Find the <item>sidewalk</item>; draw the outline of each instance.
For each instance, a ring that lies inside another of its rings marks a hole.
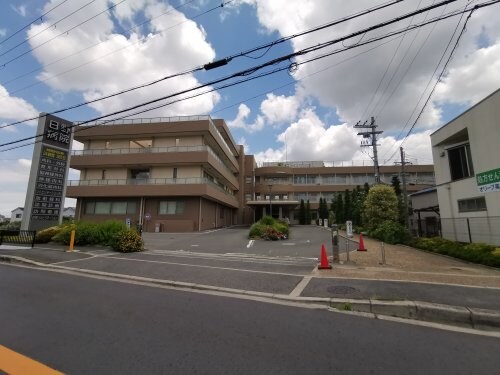
[[[364,237],[366,252],[350,251],[350,262],[346,264],[346,253],[340,253],[342,264],[334,264],[332,270],[319,270],[295,275],[297,280],[302,279],[291,294],[264,293],[259,291],[234,289],[229,285],[224,286],[193,282],[184,282],[146,273],[138,275],[131,271],[120,271],[112,265],[120,261],[99,257],[115,253],[106,248],[82,247],[80,251],[66,252],[66,247],[54,245],[40,245],[33,248],[1,245],[0,250],[0,261],[20,262],[40,267],[70,270],[76,272],[101,275],[121,279],[149,282],[176,287],[247,295],[305,303],[319,303],[343,309],[400,317],[500,330],[500,270],[473,264],[403,246],[385,245],[386,264],[381,264],[380,242]],[[108,259],[112,267],[103,271],[88,270],[79,260],[92,259]],[[261,273],[247,273],[261,283],[266,279]],[[125,258],[134,256],[129,254],[120,254]]]
[[[431,283],[438,283],[469,286],[500,288],[500,269],[470,263],[450,257],[400,245],[394,245],[384,244],[386,263],[382,265],[381,242],[364,236],[364,242],[367,252],[350,251],[350,262],[346,263],[347,257],[345,253],[340,253],[340,259],[343,264],[334,264],[332,270],[315,271],[314,277],[332,277],[409,281]],[[354,235],[353,240],[359,243],[359,235]]]

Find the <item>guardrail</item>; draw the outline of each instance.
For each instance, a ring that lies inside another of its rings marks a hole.
[[[31,247],[34,247],[35,239],[36,235],[36,231],[22,230],[0,230],[0,245],[5,243],[23,245],[31,245]]]

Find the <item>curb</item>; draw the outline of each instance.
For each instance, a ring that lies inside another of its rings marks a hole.
[[[195,290],[244,296],[307,305],[325,306],[339,311],[364,313],[373,314],[374,317],[385,316],[445,324],[487,331],[500,331],[500,311],[432,303],[421,301],[397,300],[355,299],[316,297],[293,297],[288,295],[236,289],[169,280],[165,280],[82,269],[41,263],[17,256],[0,255],[0,261],[13,262],[49,269],[70,271],[82,274],[88,274],[107,277],[112,279],[142,282],[188,290]]]

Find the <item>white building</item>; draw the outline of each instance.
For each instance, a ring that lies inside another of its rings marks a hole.
[[[10,222],[12,223],[15,222],[19,222],[22,220],[24,209],[21,207],[17,207],[17,208],[11,211],[11,218]]]
[[[437,189],[443,237],[462,242],[484,242],[500,246],[500,89],[499,89],[432,134],[431,139]]]

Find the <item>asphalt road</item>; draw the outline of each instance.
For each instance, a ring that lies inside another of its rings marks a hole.
[[[331,249],[331,231],[327,228],[323,228],[316,226],[293,226],[290,239],[278,241],[264,241],[258,240],[252,241],[248,239],[249,228],[239,227],[231,227],[209,232],[177,234],[157,233],[144,233],[143,235],[147,249],[153,250],[191,251],[224,254],[239,253],[270,256],[299,257],[316,258],[320,256],[322,243]],[[341,245],[341,250],[345,251],[345,245]]]
[[[55,273],[0,264],[0,344],[65,373],[78,374],[324,374],[473,374],[497,374],[500,364],[500,339],[377,320],[319,310],[315,310],[157,288]]]

